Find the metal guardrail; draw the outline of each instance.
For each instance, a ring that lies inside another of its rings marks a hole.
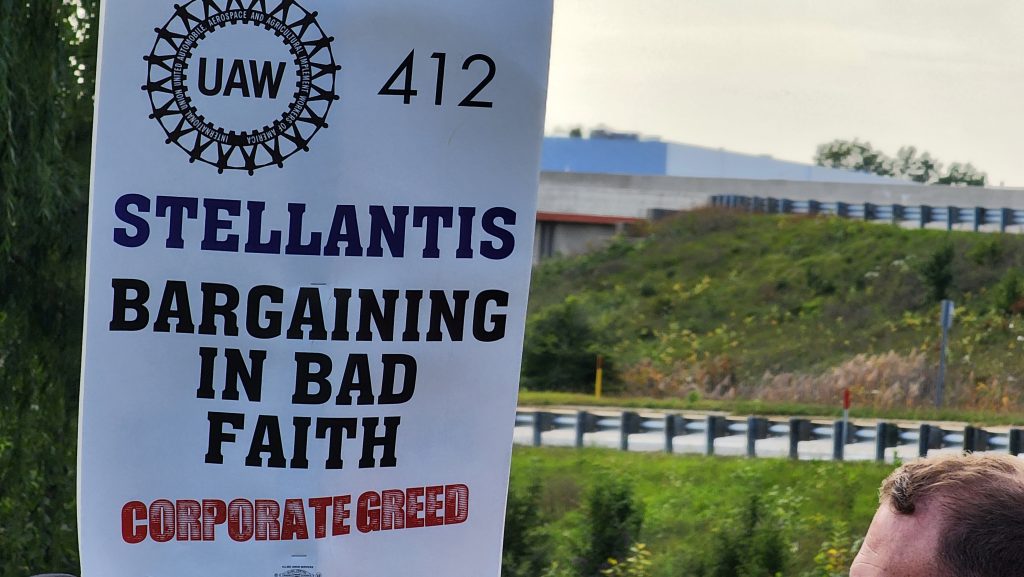
[[[812,200],[796,200],[740,195],[714,195],[710,197],[710,206],[740,209],[761,213],[778,214],[789,214],[828,215],[872,221],[888,222],[894,224],[913,223],[923,228],[932,223],[943,223],[948,231],[958,224],[969,224],[975,232],[980,231],[982,226],[998,225],[1000,232],[1005,232],[1009,226],[1024,225],[1024,209],[946,206],[942,207],[924,205],[910,206],[897,204],[885,205],[868,203],[824,202]]]
[[[533,446],[543,446],[545,432],[574,430],[576,448],[585,446],[586,436],[593,433],[619,431],[619,450],[630,450],[630,437],[642,433],[662,433],[665,453],[675,452],[675,438],[684,435],[702,434],[704,438],[704,455],[715,455],[716,441],[729,437],[744,437],[747,457],[757,457],[758,442],[766,439],[784,437],[788,439],[788,458],[799,459],[801,442],[831,440],[831,459],[844,461],[847,445],[869,442],[874,443],[874,460],[885,461],[887,448],[916,443],[918,457],[925,457],[931,450],[946,449],[969,451],[1000,451],[1015,455],[1024,452],[1024,428],[1011,428],[1007,431],[988,430],[971,426],[952,428],[928,423],[910,424],[881,421],[868,424],[851,422],[845,432],[843,420],[827,421],[802,418],[733,417],[729,416],[675,414],[653,415],[628,411],[617,414],[581,411],[565,412],[518,410],[516,416],[516,427],[531,427]]]

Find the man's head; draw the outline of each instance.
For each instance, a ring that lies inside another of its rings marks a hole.
[[[1024,577],[1024,461],[1014,456],[991,454],[970,454],[935,457],[904,464],[883,482],[880,493],[880,505],[860,551],[851,568],[850,577]]]

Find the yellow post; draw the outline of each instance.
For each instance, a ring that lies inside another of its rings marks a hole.
[[[595,397],[599,399],[602,395],[603,366],[603,356],[599,355],[597,358],[597,363],[595,385]]]

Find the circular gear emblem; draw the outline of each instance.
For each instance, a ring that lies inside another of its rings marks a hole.
[[[293,0],[193,0],[174,7],[174,13],[163,27],[155,29],[156,39],[151,53],[143,58],[148,64],[148,79],[142,89],[148,93],[152,108],[151,118],[158,121],[166,134],[166,144],[175,144],[188,154],[190,162],[200,161],[216,167],[219,173],[238,169],[251,175],[258,169],[272,165],[282,167],[285,160],[299,151],[309,151],[309,143],[326,122],[332,104],[340,98],[336,92],[336,77],[341,68],[335,62],[331,46],[332,40],[317,23],[317,11],[309,12]]]

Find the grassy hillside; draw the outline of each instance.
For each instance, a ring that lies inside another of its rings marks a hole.
[[[534,270],[523,384],[530,389],[588,390],[595,355],[603,354],[610,365],[611,385],[628,394],[659,397],[732,398],[825,402],[844,386],[853,387],[861,402],[883,407],[919,406],[931,399],[938,357],[940,299],[947,296],[957,303],[956,323],[951,334],[947,397],[963,407],[1002,410],[1018,409],[1024,365],[1020,349],[1024,344],[1024,236],[905,229],[838,218],[754,215],[710,209],[688,213],[653,226],[642,240],[619,239],[605,250],[585,256],[548,261]]]

